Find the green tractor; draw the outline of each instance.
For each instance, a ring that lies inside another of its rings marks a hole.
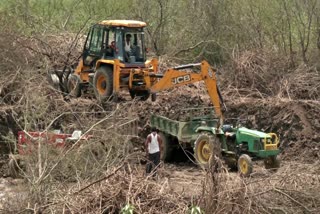
[[[151,126],[159,130],[159,134],[163,141],[161,159],[168,162],[174,154],[175,147],[180,147],[186,150],[193,150],[195,159],[200,166],[208,169],[212,155],[221,156],[230,169],[237,169],[242,176],[249,176],[253,170],[253,165],[252,161],[258,159],[264,159],[265,169],[276,169],[280,167],[280,162],[277,156],[279,153],[279,140],[276,134],[272,133],[266,133],[239,126],[234,128],[232,125],[219,125],[219,119],[213,119],[212,111],[204,108],[187,109],[188,113],[184,113],[179,115],[189,115],[189,117],[177,120],[173,120],[159,115],[151,115]],[[195,115],[191,112],[208,112],[205,114]]]

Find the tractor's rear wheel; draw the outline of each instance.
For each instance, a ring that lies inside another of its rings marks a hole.
[[[207,169],[211,166],[215,165],[214,164],[214,161],[216,157],[220,157],[221,153],[221,149],[216,137],[212,135],[208,134],[200,134],[197,140],[195,141],[194,152],[197,162],[202,168]]]
[[[161,149],[162,153],[161,151],[161,157],[160,157],[162,161],[166,161],[166,162],[171,160],[173,151],[172,145],[170,143],[169,137],[163,133],[161,132],[160,131],[159,135],[162,140]]]
[[[67,82],[67,89],[70,96],[75,97],[80,97],[81,95],[81,80],[79,76],[74,74],[70,74],[70,75]]]
[[[107,66],[102,66],[96,70],[93,80],[93,82],[94,90],[96,98],[102,102],[108,100],[113,93],[113,72],[111,68]]]
[[[280,169],[280,160],[278,156],[272,156],[265,158],[264,161],[265,168],[268,169],[276,171],[279,167]]]
[[[252,173],[253,169],[253,164],[251,158],[247,154],[243,154],[239,157],[238,162],[238,170],[241,176],[248,177]]]

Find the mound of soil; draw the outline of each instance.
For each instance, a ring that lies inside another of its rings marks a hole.
[[[319,149],[320,136],[318,132],[320,128],[320,104],[316,101],[294,100],[296,101],[288,100],[275,99],[267,99],[263,100],[259,99],[247,99],[236,101],[228,102],[229,111],[226,113],[227,117],[240,118],[245,119],[247,122],[246,126],[251,128],[268,132],[274,132],[278,134],[280,138],[282,157],[287,160],[291,160],[291,159],[311,162],[315,161],[319,154],[318,147]]]

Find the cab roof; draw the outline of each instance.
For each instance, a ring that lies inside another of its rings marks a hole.
[[[113,26],[130,27],[145,27],[147,24],[145,22],[132,20],[105,20],[100,22],[97,24],[108,26]]]

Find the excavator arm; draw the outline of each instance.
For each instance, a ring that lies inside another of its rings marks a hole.
[[[216,115],[220,118],[220,125],[223,124],[223,116],[221,108],[220,101],[223,102],[221,95],[217,86],[217,82],[215,72],[215,70],[211,68],[207,61],[202,61],[201,63],[185,65],[181,66],[175,67],[166,71],[162,78],[150,88],[151,93],[156,93],[168,89],[178,87],[189,84],[197,82],[204,81],[205,84],[212,103],[214,107]],[[183,71],[182,69],[187,69],[201,66],[201,69],[199,73],[187,71]]]

